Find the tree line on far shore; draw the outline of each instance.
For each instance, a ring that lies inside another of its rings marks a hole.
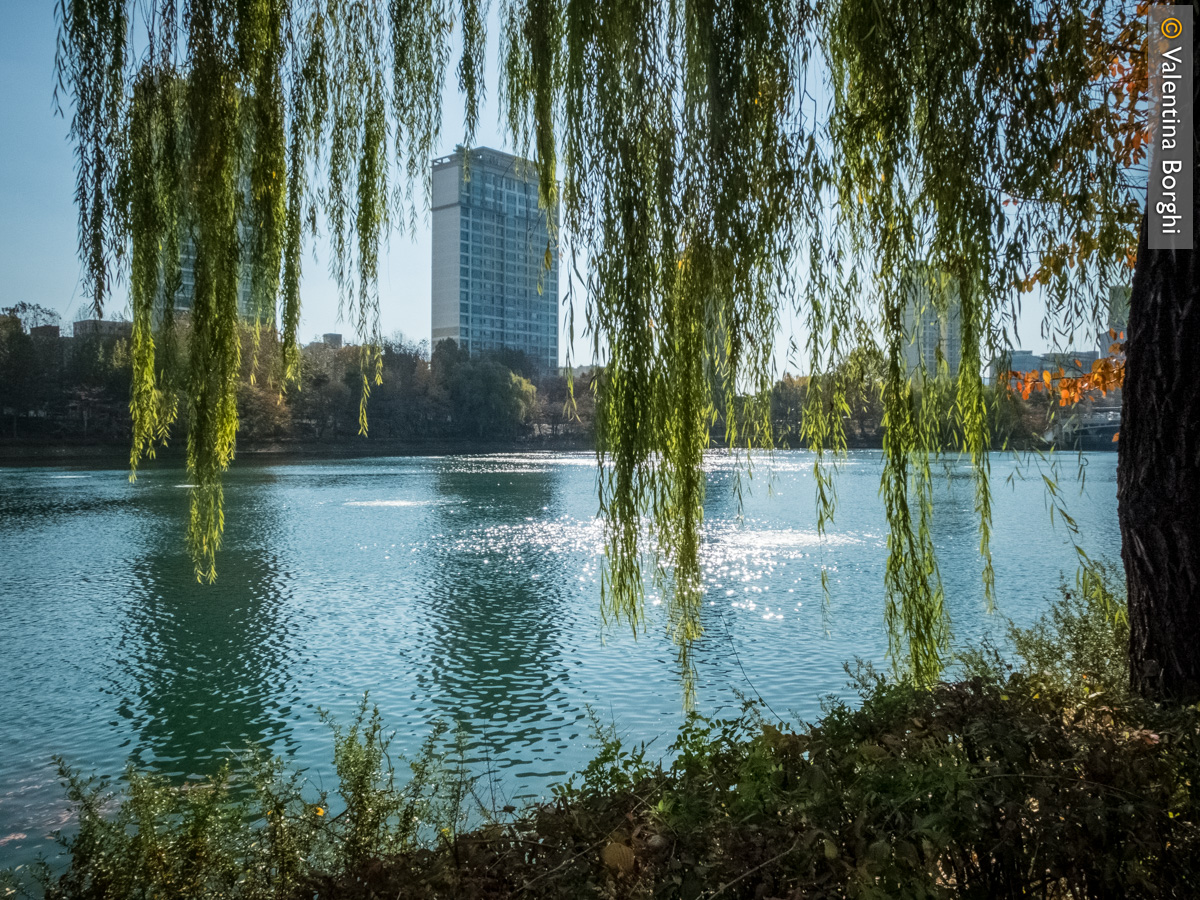
[[[565,440],[590,437],[594,407],[587,373],[575,378],[575,403],[569,406],[567,376],[542,370],[518,350],[469,355],[452,341],[443,341],[431,353],[427,343],[410,341],[398,334],[382,342],[382,383],[371,386],[367,440],[422,443],[493,443],[533,437]],[[0,440],[7,442],[129,442],[131,433],[130,403],[132,370],[128,335],[115,334],[60,337],[37,326],[58,323],[55,314],[28,305],[0,310]],[[274,330],[243,326],[241,362],[243,378],[238,391],[239,441],[246,445],[349,442],[364,439],[359,430],[360,347],[312,343],[302,349],[301,380],[283,387],[275,376],[281,345]],[[173,359],[165,364],[176,371],[164,379],[182,398],[186,391],[186,336],[175,333]],[[187,433],[187,403],[180,402],[180,419],[171,430],[176,443]],[[187,331],[187,321],[176,322],[176,331]]]
[[[590,446],[594,435],[594,371],[576,375],[571,393],[565,373],[545,371],[519,350],[470,354],[448,340],[433,348],[396,334],[382,345],[382,383],[371,387],[366,440],[388,443],[493,444],[520,440]],[[129,339],[119,334],[61,337],[38,326],[57,324],[57,315],[40,307],[25,304],[0,310],[0,442],[122,443],[129,441],[131,376]],[[364,440],[359,429],[360,348],[315,342],[302,349],[301,380],[282,388],[274,377],[281,348],[274,330],[245,327],[243,337],[243,379],[239,389],[239,439],[245,446],[348,443]],[[863,346],[833,376],[846,385],[846,434],[849,447],[880,447],[884,436],[882,392],[885,359],[878,347]],[[1048,429],[1054,409],[1045,397],[1025,400],[1001,387],[990,394],[994,446],[1031,446]],[[809,446],[803,423],[809,400],[809,378],[785,374],[771,389],[772,438],[776,447],[797,448]],[[722,444],[726,425],[720,416],[710,425],[714,447]],[[175,358],[177,391],[184,391],[185,360]],[[186,403],[180,403],[181,417],[172,433],[179,438],[186,434]]]

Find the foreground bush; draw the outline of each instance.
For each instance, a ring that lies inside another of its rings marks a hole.
[[[580,776],[555,790],[554,800],[502,823],[477,806],[483,825],[463,831],[472,785],[461,765],[448,765],[433,736],[404,788],[397,787],[379,717],[364,706],[351,728],[334,732],[342,813],[328,815],[324,797],[308,803],[278,762],[260,758],[251,766],[253,791],[234,802],[225,777],[186,792],[136,774],[115,817],[103,816],[98,793],[73,777],[68,782],[81,817],[68,871],[44,882],[48,896],[66,898],[184,897],[359,898],[679,898],[1200,897],[1200,842],[1192,785],[1200,776],[1200,712],[1151,706],[1129,695],[1123,663],[1126,632],[1117,600],[1091,575],[1061,597],[1037,627],[1011,631],[1012,661],[987,645],[964,656],[961,680],[922,689],[858,668],[861,706],[831,702],[820,724],[797,731],[763,720],[752,704],[736,719],[691,718],[676,739],[670,761],[653,761],[604,734],[599,754]]]

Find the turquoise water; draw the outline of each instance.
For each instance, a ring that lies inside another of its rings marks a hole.
[[[317,707],[347,720],[366,689],[397,733],[394,748],[412,753],[440,718],[463,728],[473,760],[494,770],[503,799],[534,799],[589,758],[587,706],[627,739],[665,749],[683,716],[680,673],[659,600],[652,592],[645,630],[635,639],[627,626],[603,627],[599,607],[600,545],[594,456],[587,453],[361,460],[263,466],[240,462],[226,481],[228,533],[215,586],[196,584],[181,539],[188,491],[181,471],[149,470],[131,485],[124,472],[34,468],[0,470],[0,605],[4,653],[4,726],[0,735],[0,868],[55,849],[46,835],[70,821],[51,758],[55,753],[85,770],[118,775],[128,761],[178,777],[206,773],[252,740],[286,756],[317,786],[332,787],[331,742]],[[846,693],[842,662],[854,656],[884,659],[882,584],[886,537],[876,452],[852,453],[838,474],[839,514],[823,540],[816,535],[811,455],[784,451],[757,465],[738,521],[734,463],[726,456],[710,457],[706,511],[704,636],[696,650],[698,709],[736,709],[738,692],[761,696],[779,715],[814,719],[828,693]],[[1052,524],[1038,468],[1008,482],[1015,463],[993,459],[995,565],[998,612],[1025,624],[1038,616],[1062,574],[1073,577],[1076,557],[1065,527]],[[934,535],[957,640],[1003,631],[1003,619],[985,612],[972,483],[965,465],[939,475]],[[1114,453],[1062,457],[1058,476],[1087,552],[1118,557]],[[827,606],[819,582],[826,566],[832,591]]]

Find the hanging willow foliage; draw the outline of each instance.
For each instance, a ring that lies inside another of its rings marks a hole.
[[[1130,4],[963,3],[951,9],[925,0],[842,0],[823,24],[834,93],[829,129],[839,232],[848,235],[855,258],[871,260],[870,276],[880,297],[889,369],[884,391],[885,465],[882,488],[890,530],[886,571],[887,615],[894,659],[906,637],[910,670],[920,680],[939,673],[949,627],[930,531],[932,508],[930,460],[939,450],[944,411],[974,472],[983,580],[990,604],[993,581],[989,537],[991,507],[982,365],[998,355],[1015,326],[1014,311],[1022,286],[1042,282],[1064,335],[1079,329],[1090,343],[1107,286],[1128,281],[1125,266],[1140,218],[1139,189],[1120,162],[1120,146],[1137,136],[1110,100],[1115,61],[1140,52],[1125,46],[1136,11]],[[962,361],[953,381],[941,359],[935,371],[908,378],[904,363],[904,305],[914,293],[944,305],[952,297],[960,304]],[[1136,91],[1125,102],[1136,110]]]
[[[938,673],[950,632],[931,534],[932,464],[953,433],[974,471],[982,576],[990,598],[988,444],[981,368],[1011,334],[1020,294],[1039,284],[1064,330],[1084,325],[1135,246],[1138,109],[1144,86],[1130,3],[984,0],[951,5],[924,0],[759,0],[502,0],[499,101],[512,143],[538,163],[542,207],[559,205],[587,298],[587,322],[606,367],[598,389],[598,441],[608,564],[602,582],[606,615],[639,627],[647,551],[668,597],[672,630],[684,650],[700,632],[704,452],[719,419],[731,447],[769,444],[767,395],[780,310],[793,303],[805,317],[810,384],[804,430],[817,455],[818,526],[823,531],[837,499],[830,464],[844,448],[848,361],[863,333],[882,332],[887,353],[883,495],[890,527],[886,608],[894,658],[922,681]],[[487,4],[470,0],[60,0],[60,76],[74,103],[81,251],[88,290],[98,310],[127,259],[134,316],[133,467],[164,439],[176,414],[165,355],[173,354],[170,306],[179,284],[182,241],[195,250],[187,391],[192,507],[189,540],[199,576],[213,579],[223,523],[220,477],[235,452],[240,279],[249,278],[256,325],[282,328],[284,379],[297,377],[302,249],[323,213],[342,305],[362,337],[362,431],[368,393],[380,374],[377,277],[380,242],[393,226],[415,228],[440,134],[441,96],[454,44],[469,144],[484,96]],[[905,364],[905,307],[916,298],[962,318],[962,365],[913,375]],[[130,54],[134,34],[148,39],[139,59]]]

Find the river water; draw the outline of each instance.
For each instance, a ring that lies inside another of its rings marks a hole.
[[[503,799],[534,799],[590,758],[588,706],[627,740],[665,750],[683,716],[680,671],[660,600],[652,591],[643,633],[603,624],[600,613],[601,540],[594,455],[584,453],[398,458],[273,465],[239,462],[227,478],[227,534],[215,585],[197,585],[182,545],[188,486],[180,470],[147,470],[131,485],[124,472],[46,468],[0,469],[0,606],[4,693],[0,751],[0,867],[22,864],[55,848],[46,835],[70,821],[51,757],[57,754],[84,771],[118,775],[128,762],[180,778],[213,772],[222,760],[252,741],[285,756],[317,786],[334,787],[330,736],[317,707],[348,721],[365,690],[380,707],[400,752],[415,752],[438,718],[462,730],[472,759],[491,768]],[[839,514],[823,539],[816,532],[812,455],[792,451],[757,460],[738,519],[735,462],[724,454],[709,457],[705,541],[704,637],[696,647],[696,706],[705,713],[738,709],[737,692],[761,697],[782,717],[817,718],[823,696],[848,693],[842,663],[855,656],[882,662],[886,651],[882,587],[886,540],[878,452],[852,452],[838,473]],[[1070,532],[1052,519],[1040,467],[997,456],[992,463],[997,614],[986,613],[972,481],[965,464],[939,469],[934,534],[956,641],[1003,633],[1006,617],[1029,624],[1077,565]],[[1118,558],[1114,453],[1061,456],[1057,478],[1083,547],[1095,557]],[[824,566],[832,590],[826,603],[820,584]]]

